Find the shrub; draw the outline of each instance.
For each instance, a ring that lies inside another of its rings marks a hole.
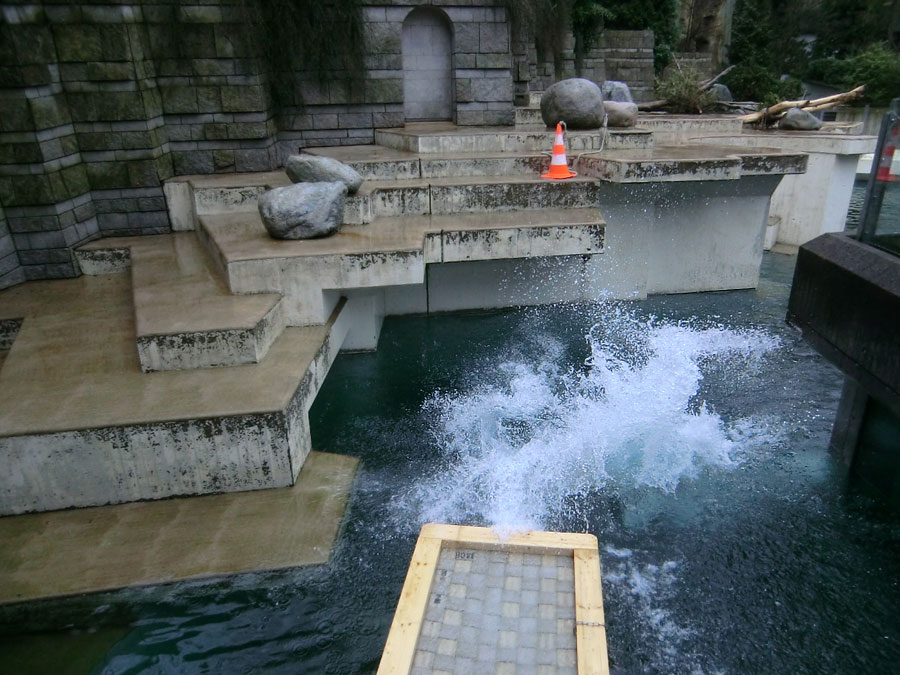
[[[735,68],[723,78],[722,82],[728,86],[736,100],[769,102],[796,99],[802,96],[802,83],[793,77],[783,80],[775,76],[772,71],[755,62],[735,64]]]
[[[700,91],[699,86],[705,79],[698,70],[691,66],[671,67],[664,77],[656,79],[656,93],[659,98],[669,101],[668,109],[672,112],[679,113],[702,113],[705,108],[715,101],[715,97],[710,91]]]

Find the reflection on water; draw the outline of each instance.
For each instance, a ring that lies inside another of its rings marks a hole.
[[[362,464],[341,541],[329,566],[106,594],[5,610],[0,654],[19,631],[124,629],[121,637],[96,664],[94,673],[372,673],[378,662],[420,523],[431,516],[474,523],[531,524],[596,534],[601,542],[609,647],[615,673],[890,673],[900,661],[900,519],[846,484],[846,473],[826,451],[842,376],[783,323],[794,258],[768,254],[758,290],[659,297],[642,302],[570,306],[386,320],[378,353],[339,356],[310,414],[315,449],[360,456]]]

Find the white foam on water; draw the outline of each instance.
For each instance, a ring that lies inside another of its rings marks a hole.
[[[562,362],[561,351],[537,364],[519,360],[498,365],[500,378],[463,393],[436,393],[425,402],[425,412],[436,420],[433,433],[442,454],[441,467],[397,500],[407,523],[413,509],[415,522],[485,523],[507,529],[544,527],[582,497],[606,489],[647,489],[670,493],[710,468],[728,470],[738,465],[749,447],[766,440],[769,426],[748,418],[726,423],[699,394],[705,370],[724,368],[738,378],[757,367],[764,355],[779,346],[778,338],[759,329],[737,330],[719,325],[639,319],[623,305],[612,305],[611,311],[587,335],[590,357],[578,369]]]
[[[690,662],[690,655],[685,652],[685,643],[696,635],[693,629],[679,622],[665,606],[673,594],[677,581],[678,561],[667,561],[660,565],[636,562],[630,556],[610,559],[604,563],[604,582],[616,588],[616,605],[629,604],[637,620],[633,629],[639,632],[639,639],[642,644],[655,646],[650,652],[654,668],[668,672],[673,665],[681,664],[682,668]]]

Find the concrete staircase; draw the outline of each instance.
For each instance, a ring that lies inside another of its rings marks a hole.
[[[0,371],[0,475],[11,476],[0,492],[0,514],[292,485],[310,449],[308,411],[338,350],[375,349],[384,315],[595,299],[602,291],[618,297],[754,285],[758,266],[753,242],[772,190],[782,174],[804,171],[803,155],[705,147],[659,149],[648,130],[570,133],[567,142],[580,176],[566,181],[543,181],[554,134],[542,128],[470,129],[434,124],[376,131],[378,145],[313,149],[354,166],[367,180],[347,202],[343,229],[331,238],[302,241],[271,240],[258,218],[257,199],[266,189],[290,183],[283,172],[179,177],[165,185],[174,234],[97,240],[76,253],[85,276],[71,281],[30,283],[0,294],[0,352],[12,345]],[[725,218],[738,235],[717,233],[716,226],[733,198],[744,199],[742,215]],[[699,272],[726,249],[713,281]]]

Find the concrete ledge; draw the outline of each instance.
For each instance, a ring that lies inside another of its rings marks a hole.
[[[260,362],[285,325],[278,295],[233,296],[192,232],[148,237],[117,238],[94,241],[78,251],[83,260],[91,260],[96,269],[108,269],[113,266],[109,261],[130,263],[135,319],[135,338],[142,369],[146,372],[240,365]]]
[[[806,340],[846,374],[894,410],[895,414],[900,414],[900,333],[897,329],[897,319],[900,315],[900,258],[860,242],[845,235],[825,234],[800,247],[786,318],[801,329]]]
[[[328,561],[343,520],[358,461],[351,457],[313,452],[294,486],[288,488],[74,510],[0,518],[0,538],[4,543],[6,563],[0,569],[0,604],[12,603],[134,586],[323,563]]]
[[[0,374],[0,473],[7,477],[0,489],[0,515],[176,496],[292,485],[310,449],[307,412],[350,327],[340,302],[324,325],[288,329],[276,340],[263,363],[251,366],[142,374],[134,350],[127,278],[115,275],[25,285],[2,297],[0,316],[27,307],[21,331]]]
[[[0,320],[0,351],[7,351],[11,349],[13,343],[21,328],[23,321],[21,318],[4,318]]]
[[[402,129],[375,129],[375,143],[392,149],[419,153],[473,153],[496,152],[539,152],[552,150],[555,132],[543,126],[511,129],[507,127],[458,128],[450,124],[435,123],[430,125],[408,125]],[[567,148],[570,152],[598,150],[604,145],[610,149],[647,149],[653,146],[652,133],[647,130],[632,129],[628,130],[610,130],[605,142],[599,130],[587,131],[569,131],[566,136]]]
[[[378,219],[367,226],[345,226],[335,235],[326,239],[299,241],[275,241],[267,234],[254,213],[207,216],[200,219],[201,227],[223,261],[231,291],[238,293],[278,292],[284,296],[286,322],[290,325],[318,323],[328,308],[322,301],[323,290],[393,287],[407,285],[421,285],[424,281],[426,264],[447,262],[593,254],[603,251],[603,221],[596,209],[556,209]]]

